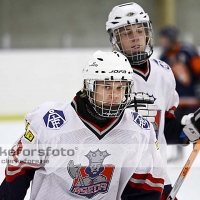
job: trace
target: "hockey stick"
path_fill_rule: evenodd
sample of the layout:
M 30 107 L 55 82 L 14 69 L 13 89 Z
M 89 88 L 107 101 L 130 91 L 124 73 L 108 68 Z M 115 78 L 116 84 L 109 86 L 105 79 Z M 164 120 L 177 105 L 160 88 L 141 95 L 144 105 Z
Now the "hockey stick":
M 180 174 L 175 183 L 167 199 L 165 200 L 174 200 L 181 186 L 189 171 L 196 157 L 199 152 L 200 148 L 200 138 L 195 145 L 194 144 L 193 150 L 190 155 Z

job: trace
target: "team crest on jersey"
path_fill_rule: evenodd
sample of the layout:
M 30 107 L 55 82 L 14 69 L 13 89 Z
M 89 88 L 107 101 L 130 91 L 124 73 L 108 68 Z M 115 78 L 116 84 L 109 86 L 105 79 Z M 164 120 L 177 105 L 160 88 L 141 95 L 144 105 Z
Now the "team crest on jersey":
M 144 118 L 136 112 L 134 112 L 132 113 L 133 119 L 133 121 L 143 129 L 150 129 L 150 122 L 146 119 Z
M 71 159 L 69 162 L 67 168 L 69 174 L 73 180 L 73 182 L 70 191 L 71 192 L 78 195 L 85 197 L 89 199 L 100 193 L 106 193 L 108 192 L 112 176 L 115 168 L 114 165 L 103 165 L 103 162 L 106 157 L 111 155 L 105 151 L 100 151 L 99 149 L 95 151 L 91 151 L 86 155 L 85 155 L 88 160 L 89 160 L 89 164 L 88 166 L 74 165 L 74 163 Z
M 48 111 L 43 118 L 44 121 L 47 128 L 54 129 L 59 129 L 66 121 L 63 111 L 59 110 L 56 110 L 52 109 Z

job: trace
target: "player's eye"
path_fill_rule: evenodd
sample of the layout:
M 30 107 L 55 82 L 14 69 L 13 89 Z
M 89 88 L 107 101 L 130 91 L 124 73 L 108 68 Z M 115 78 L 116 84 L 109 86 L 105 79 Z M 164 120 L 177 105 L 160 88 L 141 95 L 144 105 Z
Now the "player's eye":
M 110 86 L 106 85 L 103 87 L 107 90 L 110 89 Z
M 121 34 L 127 36 L 125 35 L 129 35 L 133 32 L 130 30 L 125 30 L 127 31 L 122 31 Z
M 142 33 L 144 32 L 144 29 L 141 27 L 137 29 L 137 32 L 141 34 Z
M 120 90 L 126 89 L 125 88 L 125 87 L 121 85 L 122 86 L 118 86 L 117 89 Z

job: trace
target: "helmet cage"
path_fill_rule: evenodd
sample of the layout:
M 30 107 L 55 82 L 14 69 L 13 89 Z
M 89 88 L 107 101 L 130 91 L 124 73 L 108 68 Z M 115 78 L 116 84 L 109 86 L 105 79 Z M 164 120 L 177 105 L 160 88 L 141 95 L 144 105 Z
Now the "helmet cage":
M 110 36 L 110 40 L 113 46 L 113 49 L 118 51 L 125 55 L 128 58 L 131 65 L 139 65 L 146 62 L 147 59 L 152 55 L 153 51 L 153 31 L 152 27 L 151 22 L 148 15 L 143 9 L 141 6 L 136 3 L 132 2 L 123 4 L 114 7 L 109 14 L 108 19 L 106 23 L 106 29 Z M 129 41 L 129 46 L 127 41 L 126 45 L 125 49 L 122 42 L 121 31 L 126 32 L 128 26 L 129 30 L 131 25 L 133 34 L 129 38 L 127 33 L 127 37 Z M 141 38 L 139 38 L 140 36 L 145 37 L 141 35 L 143 34 L 135 34 L 140 30 L 136 28 L 141 27 L 142 26 L 145 32 L 146 42 L 146 44 L 144 44 L 144 40 Z M 136 40 L 140 39 L 141 44 L 143 45 L 138 48 L 133 46 L 131 49 L 131 45 L 142 45 L 137 43 L 133 44 L 132 40 Z M 123 41 L 124 43 L 124 39 L 123 37 Z
M 99 84 L 98 81 L 94 80 L 90 80 L 89 79 L 85 80 L 85 90 L 89 99 L 90 103 L 97 114 L 103 117 L 111 118 L 115 117 L 119 117 L 126 107 L 130 104 L 131 100 L 131 95 L 133 92 L 133 81 L 123 80 L 113 80 L 113 84 L 114 86 L 114 82 L 126 82 L 126 85 L 125 94 L 119 93 L 120 94 L 116 94 L 123 100 L 117 105 L 116 104 L 114 105 L 111 101 L 109 105 L 103 105 L 107 102 L 104 102 L 105 94 L 103 89 L 102 93 L 97 93 L 96 90 L 97 85 L 102 86 L 100 85 L 105 86 L 107 81 L 109 81 L 110 83 L 111 80 L 105 80 L 104 79 L 103 84 Z M 100 94 L 102 97 L 102 101 L 98 101 L 96 98 L 97 94 Z M 105 95 L 108 95 L 114 96 L 114 93 L 112 89 L 111 93 Z
M 105 117 L 118 117 L 122 112 L 129 104 L 131 101 L 130 94 L 133 93 L 133 71 L 130 64 L 128 60 L 124 55 L 119 52 L 115 51 L 111 52 L 107 52 L 97 51 L 93 55 L 89 60 L 83 70 L 84 86 L 88 98 L 92 106 L 98 115 Z M 99 83 L 103 84 L 97 88 Z M 109 98 L 103 95 L 110 95 Z M 98 92 L 105 93 L 103 94 L 96 93 Z M 118 94 L 120 96 L 114 96 Z M 97 100 L 102 101 L 98 102 Z
M 115 28 L 111 31 L 110 32 L 110 36 L 111 42 L 113 46 L 113 49 L 118 51 L 120 52 L 127 57 L 131 65 L 139 65 L 145 63 L 148 58 L 152 55 L 153 51 L 153 31 L 152 26 L 150 21 L 148 22 L 144 22 L 129 24 L 124 25 L 126 26 L 120 26 L 122 27 Z M 141 27 L 143 28 L 145 32 L 145 36 L 141 36 L 143 37 L 147 37 L 145 39 L 145 45 L 143 48 L 141 43 L 141 46 L 143 50 L 133 51 L 133 49 L 131 47 L 131 42 L 134 40 L 139 40 L 139 42 L 141 38 L 140 36 L 136 38 L 136 37 L 133 38 L 128 35 L 129 30 L 127 30 L 128 25 L 132 27 L 130 28 L 134 31 L 138 32 Z M 124 47 L 122 41 L 122 33 L 127 35 L 127 39 L 125 40 L 129 41 L 129 47 L 127 48 Z

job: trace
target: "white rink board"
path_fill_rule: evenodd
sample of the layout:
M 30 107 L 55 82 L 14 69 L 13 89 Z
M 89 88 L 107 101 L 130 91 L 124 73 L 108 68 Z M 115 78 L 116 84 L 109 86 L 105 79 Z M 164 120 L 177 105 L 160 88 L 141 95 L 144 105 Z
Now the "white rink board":
M 77 91 L 82 88 L 82 70 L 90 56 L 97 50 L 110 51 L 110 49 L 104 49 L 96 47 L 98 48 L 78 49 L 49 49 L 39 50 L 35 49 L 31 50 L 0 50 L 0 92 L 1 96 L 0 101 L 0 116 L 5 115 L 23 115 L 28 113 L 46 101 L 57 101 L 61 102 L 66 101 L 71 101 Z M 153 54 L 157 55 L 158 50 Z
M 0 51 L 0 91 L 1 95 L 0 102 L 0 115 L 12 115 L 25 114 L 35 109 L 38 105 L 47 101 L 71 101 L 75 94 L 82 86 L 82 69 L 91 55 L 100 49 L 97 48 L 93 49 L 76 49 L 62 50 L 58 49 L 42 50 L 16 50 Z
M 44 49 L 12 50 L 0 50 L 0 92 L 1 96 L 0 101 L 0 116 L 7 115 L 23 115 L 28 113 L 34 109 L 40 104 L 46 101 L 71 101 L 75 94 L 82 86 L 83 81 L 82 78 L 82 70 L 90 56 L 97 50 L 108 51 L 112 50 L 108 48 L 97 48 L 57 49 Z M 151 58 L 158 58 L 161 51 L 159 47 L 155 47 L 154 52 Z

